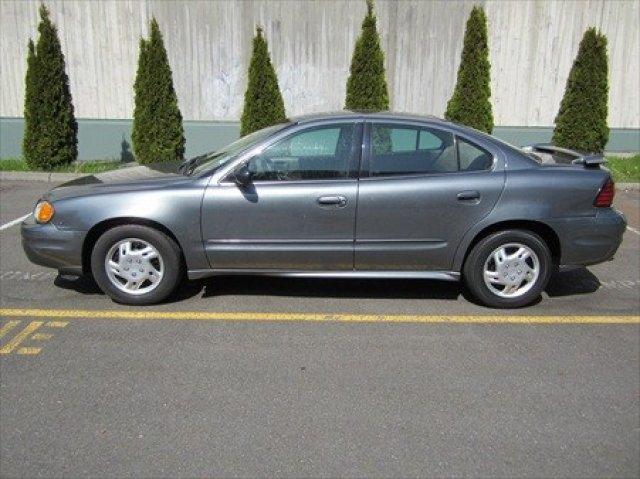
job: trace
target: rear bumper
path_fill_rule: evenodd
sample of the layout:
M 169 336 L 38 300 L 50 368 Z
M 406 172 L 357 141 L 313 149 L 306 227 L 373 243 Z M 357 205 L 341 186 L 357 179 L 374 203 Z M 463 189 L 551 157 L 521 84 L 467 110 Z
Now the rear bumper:
M 21 224 L 22 246 L 28 258 L 32 263 L 46 267 L 58 269 L 61 273 L 82 275 L 82 246 L 87 232 L 61 230 L 51 223 L 40 225 L 30 218 Z
M 585 266 L 600 263 L 612 259 L 617 250 L 622 242 L 627 223 L 623 214 L 612 208 L 604 208 L 598 210 L 594 217 L 565 218 L 548 222 L 559 235 L 561 245 L 561 253 L 560 264 Z

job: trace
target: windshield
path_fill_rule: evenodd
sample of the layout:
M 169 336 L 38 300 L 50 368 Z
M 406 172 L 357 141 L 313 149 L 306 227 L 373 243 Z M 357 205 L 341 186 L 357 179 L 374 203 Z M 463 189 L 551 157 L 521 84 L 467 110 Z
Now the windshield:
M 188 172 L 188 174 L 198 174 L 206 171 L 218 169 L 241 152 L 246 149 L 268 137 L 277 131 L 287 126 L 289 124 L 282 123 L 259 130 L 240 138 L 219 150 L 214 152 L 207 153 L 194 159 L 195 161 Z

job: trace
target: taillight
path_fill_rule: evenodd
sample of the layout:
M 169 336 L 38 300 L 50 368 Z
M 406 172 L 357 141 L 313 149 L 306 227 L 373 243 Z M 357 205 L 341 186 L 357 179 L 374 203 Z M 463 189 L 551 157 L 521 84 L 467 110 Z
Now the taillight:
M 610 177 L 606 182 L 601 188 L 598 194 L 595 199 L 594 204 L 595 207 L 610 207 L 613 201 L 615 193 L 615 184 Z

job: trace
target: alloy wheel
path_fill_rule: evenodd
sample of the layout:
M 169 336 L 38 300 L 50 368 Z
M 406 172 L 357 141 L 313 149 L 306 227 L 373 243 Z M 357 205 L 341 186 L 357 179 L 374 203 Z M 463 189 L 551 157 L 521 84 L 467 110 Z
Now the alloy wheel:
M 533 249 L 521 243 L 508 243 L 496 248 L 486 259 L 483 270 L 483 278 L 486 285 L 493 294 L 505 298 L 517 298 L 527 293 L 537 281 L 540 275 L 540 261 Z
M 126 238 L 115 243 L 108 251 L 105 258 L 105 270 L 110 281 L 116 288 L 130 295 L 141 295 L 154 290 L 160 283 L 164 274 L 164 261 L 158 249 L 148 242 L 137 238 Z

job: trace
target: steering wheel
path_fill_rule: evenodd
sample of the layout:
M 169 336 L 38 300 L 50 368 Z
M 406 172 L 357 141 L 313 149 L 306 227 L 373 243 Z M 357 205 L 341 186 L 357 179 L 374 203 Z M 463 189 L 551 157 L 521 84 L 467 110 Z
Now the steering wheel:
M 268 158 L 261 158 L 262 162 L 264 163 L 265 169 L 268 173 L 274 172 L 274 166 L 272 161 Z
M 266 172 L 275 174 L 276 179 L 279 181 L 283 181 L 288 179 L 287 173 L 277 170 L 273 161 L 269 158 L 263 158 L 261 159 L 264 163 Z M 267 175 L 270 176 L 272 175 Z

